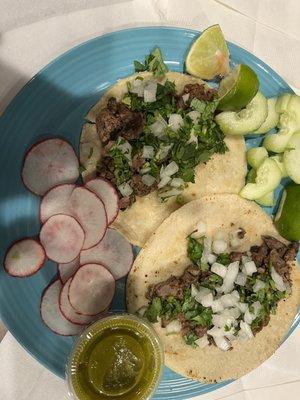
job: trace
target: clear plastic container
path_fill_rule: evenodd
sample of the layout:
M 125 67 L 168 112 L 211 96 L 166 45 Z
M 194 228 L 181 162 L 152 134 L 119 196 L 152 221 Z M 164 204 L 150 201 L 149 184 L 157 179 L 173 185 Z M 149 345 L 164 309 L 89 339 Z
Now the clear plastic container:
M 69 358 L 66 370 L 66 378 L 70 397 L 75 400 L 144 400 L 149 399 L 156 389 L 161 377 L 163 365 L 163 349 L 159 337 L 151 325 L 143 319 L 136 316 L 124 313 L 109 316 L 97 321 L 85 329 L 75 343 Z

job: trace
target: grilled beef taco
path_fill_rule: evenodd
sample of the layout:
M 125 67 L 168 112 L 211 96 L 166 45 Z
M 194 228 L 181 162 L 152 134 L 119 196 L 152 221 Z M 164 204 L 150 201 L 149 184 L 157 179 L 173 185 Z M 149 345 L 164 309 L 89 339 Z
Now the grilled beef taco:
M 111 181 L 119 191 L 121 211 L 113 225 L 132 243 L 142 246 L 162 221 L 183 204 L 209 193 L 238 193 L 243 186 L 246 172 L 245 143 L 242 137 L 224 137 L 213 119 L 216 106 L 215 91 L 207 87 L 202 80 L 178 72 L 167 72 L 163 78 L 157 79 L 149 72 L 142 72 L 121 80 L 108 90 L 99 101 L 89 112 L 86 118 L 91 122 L 84 125 L 81 140 L 81 163 L 84 167 L 83 176 L 85 181 L 97 175 Z M 102 156 L 99 150 L 102 144 Z
M 202 197 L 185 205 L 170 215 L 152 235 L 136 259 L 127 281 L 127 303 L 129 312 L 141 314 L 154 324 L 164 343 L 166 365 L 186 377 L 202 381 L 213 382 L 240 377 L 256 367 L 273 354 L 285 337 L 296 313 L 300 294 L 300 275 L 295 259 L 298 249 L 298 243 L 290 243 L 279 236 L 271 220 L 260 207 L 233 194 L 216 194 Z

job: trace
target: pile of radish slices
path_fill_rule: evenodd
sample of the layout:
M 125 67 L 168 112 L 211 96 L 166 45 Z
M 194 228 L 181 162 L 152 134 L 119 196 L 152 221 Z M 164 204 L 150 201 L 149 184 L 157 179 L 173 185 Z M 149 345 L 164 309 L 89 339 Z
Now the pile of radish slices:
M 30 148 L 25 157 L 22 173 L 23 182 L 28 189 L 41 197 L 40 210 L 40 220 L 42 225 L 38 239 L 26 238 L 15 242 L 9 249 L 6 255 L 4 266 L 8 274 L 18 277 L 27 277 L 37 272 L 43 265 L 47 257 L 58 264 L 58 278 L 50 283 L 43 292 L 40 309 L 43 321 L 54 332 L 61 335 L 75 335 L 81 332 L 85 326 L 96 319 L 110 307 L 115 291 L 115 281 L 127 275 L 133 263 L 132 246 L 116 231 L 109 227 L 117 216 L 119 209 L 118 194 L 110 183 L 100 178 L 95 178 L 82 186 L 75 184 L 79 176 L 79 166 L 78 159 L 71 145 L 64 140 L 55 138 L 39 142 Z

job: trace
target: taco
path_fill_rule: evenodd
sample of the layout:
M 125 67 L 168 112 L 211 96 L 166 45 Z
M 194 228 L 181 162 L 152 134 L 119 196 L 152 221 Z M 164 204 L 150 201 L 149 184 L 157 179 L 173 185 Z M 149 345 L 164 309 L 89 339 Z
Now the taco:
M 285 337 L 296 313 L 300 294 L 300 276 L 295 259 L 298 249 L 298 243 L 290 243 L 278 235 L 269 216 L 256 204 L 245 200 L 234 194 L 216 194 L 206 196 L 185 205 L 170 215 L 153 234 L 137 257 L 127 281 L 127 304 L 129 312 L 141 314 L 153 323 L 164 344 L 166 365 L 178 373 L 196 380 L 213 382 L 240 377 L 256 367 L 273 354 Z
M 89 179 L 97 174 L 113 183 L 119 191 L 121 211 L 114 223 L 114 227 L 120 231 L 131 243 L 142 246 L 162 221 L 183 204 L 209 193 L 238 193 L 243 186 L 246 173 L 245 142 L 242 137 L 224 137 L 213 119 L 216 106 L 215 91 L 207 86 L 202 80 L 185 74 L 174 72 L 167 72 L 163 78 L 154 78 L 151 72 L 142 72 L 120 80 L 105 93 L 100 100 L 89 112 L 85 118 L 90 122 L 84 125 L 81 143 L 81 163 L 84 167 L 83 176 L 84 180 Z M 102 159 L 97 148 L 101 146 L 102 141 Z M 146 88 L 148 97 L 146 102 L 145 94 Z M 144 102 L 141 96 L 144 92 Z

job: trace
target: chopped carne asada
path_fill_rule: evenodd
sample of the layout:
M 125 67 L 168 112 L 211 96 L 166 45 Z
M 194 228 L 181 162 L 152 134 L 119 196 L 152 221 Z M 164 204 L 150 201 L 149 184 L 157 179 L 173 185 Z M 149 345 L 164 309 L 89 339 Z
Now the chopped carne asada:
M 135 62 L 136 71 L 150 70 L 153 74 L 153 78 L 144 80 L 142 76 L 137 76 L 131 83 L 127 82 L 128 90 L 120 101 L 113 97 L 108 100 L 105 108 L 100 111 L 96 118 L 96 126 L 99 137 L 103 145 L 102 158 L 98 167 L 98 174 L 112 182 L 117 188 L 121 202 L 121 209 L 127 209 L 135 200 L 136 196 L 145 196 L 153 191 L 158 190 L 158 195 L 162 202 L 173 196 L 178 196 L 189 182 L 195 182 L 195 167 L 202 162 L 207 162 L 214 153 L 224 153 L 227 149 L 222 132 L 214 120 L 217 104 L 216 91 L 203 84 L 194 83 L 185 85 L 181 94 L 177 94 L 175 84 L 169 80 L 161 81 L 168 69 L 164 64 L 159 49 L 155 49 L 145 60 L 145 63 Z
M 236 339 L 249 339 L 262 330 L 270 322 L 270 314 L 275 312 L 278 301 L 286 297 L 291 289 L 290 274 L 291 267 L 290 262 L 294 261 L 299 247 L 298 243 L 285 244 L 270 236 L 262 236 L 263 243 L 259 246 L 252 246 L 249 252 L 233 252 L 214 255 L 210 264 L 205 257 L 206 251 L 212 252 L 212 240 L 207 240 L 203 237 L 196 239 L 191 235 L 187 239 L 188 243 L 187 252 L 192 264 L 186 268 L 181 276 L 172 276 L 166 280 L 149 286 L 146 296 L 149 302 L 144 315 L 151 322 L 161 321 L 161 326 L 167 330 L 168 334 L 179 333 L 188 345 L 197 346 L 200 338 L 206 337 L 204 345 L 213 345 L 219 346 L 219 340 L 214 341 L 215 335 L 223 337 L 226 343 L 226 350 L 231 349 L 231 342 Z M 242 229 L 240 239 L 245 237 L 246 231 Z

